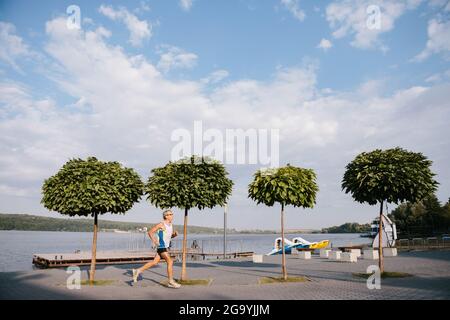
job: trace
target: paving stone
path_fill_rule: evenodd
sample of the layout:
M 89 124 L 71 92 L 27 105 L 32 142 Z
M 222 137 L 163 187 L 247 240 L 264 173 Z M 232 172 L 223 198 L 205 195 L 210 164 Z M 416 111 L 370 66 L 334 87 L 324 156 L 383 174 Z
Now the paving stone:
M 281 273 L 281 256 L 264 257 L 264 263 L 255 264 L 249 259 L 191 262 L 187 263 L 189 279 L 208 278 L 214 279 L 209 286 L 183 286 L 179 289 L 172 289 L 161 286 L 160 282 L 166 279 L 166 265 L 162 263 L 155 267 L 146 271 L 139 282 L 133 285 L 131 278 L 131 269 L 137 265 L 98 266 L 95 279 L 104 279 L 115 280 L 114 284 L 92 287 L 84 286 L 79 290 L 70 290 L 65 287 L 68 275 L 64 269 L 35 270 L 30 272 L 0 272 L 0 299 L 263 299 L 429 299 L 450 299 L 450 251 L 402 252 L 396 257 L 385 257 L 385 270 L 412 273 L 414 277 L 381 280 L 381 290 L 368 290 L 365 279 L 353 277 L 353 272 L 366 272 L 367 267 L 378 262 L 361 260 L 353 264 L 326 260 L 314 257 L 310 260 L 303 260 L 287 256 L 287 268 L 289 276 L 307 276 L 311 281 L 306 282 L 258 285 L 259 277 L 279 277 Z M 181 263 L 174 263 L 175 278 L 181 273 Z M 88 278 L 87 267 L 83 267 L 81 274 L 83 280 Z

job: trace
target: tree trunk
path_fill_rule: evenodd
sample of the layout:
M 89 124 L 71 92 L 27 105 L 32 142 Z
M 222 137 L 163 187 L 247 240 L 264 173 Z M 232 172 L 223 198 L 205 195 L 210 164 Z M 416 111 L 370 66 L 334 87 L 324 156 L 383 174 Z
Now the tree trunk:
M 383 201 L 381 201 L 380 206 L 379 226 L 379 246 L 378 250 L 379 258 L 379 268 L 381 273 L 385 272 L 384 271 L 383 254 L 382 242 L 383 224 L 382 213 L 383 215 Z
M 282 246 L 282 269 L 283 279 L 286 280 L 287 280 L 288 275 L 287 277 L 286 262 L 285 251 L 284 232 L 284 204 L 282 204 L 281 211 L 281 232 L 282 242 L 281 240 Z
M 185 209 L 184 221 L 183 236 L 182 256 L 182 263 L 181 280 L 183 281 L 187 280 L 186 271 L 186 257 L 187 233 L 188 214 L 188 210 L 186 207 Z
M 227 204 L 225 204 L 224 207 L 224 236 L 223 255 L 223 259 L 226 259 L 227 241 Z
M 89 278 L 90 285 L 94 284 L 95 273 L 96 265 L 96 254 L 97 242 L 98 222 L 98 215 L 99 214 L 95 213 L 94 220 L 94 232 L 93 237 L 92 252 L 91 265 L 90 269 Z

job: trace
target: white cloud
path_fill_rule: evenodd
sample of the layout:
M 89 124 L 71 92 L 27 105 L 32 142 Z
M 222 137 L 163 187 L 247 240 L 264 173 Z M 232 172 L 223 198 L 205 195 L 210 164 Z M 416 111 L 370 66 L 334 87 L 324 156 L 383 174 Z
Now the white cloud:
M 18 71 L 22 71 L 19 67 L 16 62 L 17 59 L 26 56 L 30 54 L 28 47 L 24 42 L 22 38 L 16 35 L 16 29 L 13 24 L 0 21 L 0 59 L 8 64 Z
M 86 142 L 84 138 L 83 129 L 86 125 L 79 114 L 71 114 L 56 108 L 55 102 L 50 99 L 36 99 L 29 93 L 29 89 L 14 83 L 1 82 L 0 87 L 0 103 L 2 112 L 0 116 L 0 179 L 3 183 L 0 190 L 8 194 L 15 193 L 22 194 L 22 190 L 32 190 L 34 195 L 39 194 L 39 184 L 52 173 L 51 168 L 65 162 L 69 156 L 75 157 L 84 153 Z
M 157 66 L 161 71 L 167 72 L 173 69 L 188 69 L 192 68 L 196 65 L 198 58 L 196 54 L 188 52 L 180 48 L 174 46 L 166 45 L 161 45 L 159 51 L 160 55 L 160 59 Z
M 357 48 L 364 49 L 378 49 L 384 52 L 388 50 L 387 46 L 380 40 L 380 35 L 393 30 L 395 21 L 408 10 L 415 9 L 423 0 L 381 0 L 374 2 L 371 0 L 340 0 L 333 2 L 326 7 L 326 18 L 333 31 L 333 36 L 337 39 L 350 35 L 354 36 L 351 45 Z M 378 11 L 368 10 L 373 8 L 378 9 Z M 380 20 L 374 20 L 379 16 Z M 369 7 L 374 5 L 376 7 Z
M 115 21 L 119 21 L 123 22 L 129 31 L 130 35 L 129 42 L 134 46 L 138 46 L 142 45 L 143 40 L 149 39 L 152 35 L 152 26 L 149 22 L 145 20 L 141 20 L 135 15 L 131 13 L 124 7 L 119 7 L 116 11 L 112 6 L 100 5 L 99 12 L 111 19 Z
M 362 96 L 368 97 L 379 96 L 383 91 L 385 84 L 385 82 L 381 80 L 377 79 L 372 79 L 367 81 L 366 81 L 359 86 L 357 90 L 358 94 Z
M 413 58 L 413 61 L 422 61 L 426 59 L 433 54 L 441 53 L 447 58 L 449 58 L 450 46 L 450 21 L 443 22 L 436 19 L 431 19 L 428 24 L 428 40 L 425 49 L 419 54 Z
M 425 79 L 425 82 L 429 83 L 438 82 L 441 80 L 441 75 L 439 74 L 434 74 L 430 76 Z
M 25 197 L 31 194 L 32 194 L 33 191 L 27 190 L 24 188 L 19 188 L 7 185 L 0 184 L 0 194 L 10 196 L 14 196 Z
M 220 69 L 213 72 L 206 77 L 201 80 L 204 83 L 210 83 L 215 84 L 221 81 L 229 76 L 229 72 L 228 71 L 223 69 Z
M 179 5 L 180 3 L 181 8 L 186 11 L 189 11 L 191 8 L 193 4 L 193 0 L 180 0 Z
M 333 46 L 331 41 L 327 39 L 324 39 L 323 37 L 317 47 L 318 48 L 320 48 L 324 50 L 325 51 L 326 51 L 332 47 Z
M 450 84 L 446 82 L 434 87 L 411 87 L 398 90 L 392 94 L 384 94 L 384 81 L 369 81 L 352 91 L 321 90 L 317 82 L 317 67 L 313 64 L 278 69 L 272 78 L 265 81 L 245 79 L 220 83 L 212 91 L 204 90 L 206 84 L 201 81 L 170 81 L 152 64 L 142 56 L 130 55 L 122 48 L 110 45 L 104 30 L 70 30 L 65 27 L 65 19 L 60 18 L 47 22 L 46 29 L 48 40 L 45 49 L 49 56 L 59 67 L 56 71 L 50 70 L 49 76 L 66 96 L 73 98 L 73 102 L 66 106 L 58 105 L 50 98 L 35 97 L 29 88 L 12 82 L 1 82 L 0 90 L 0 193 L 22 195 L 22 188 L 32 188 L 37 195 L 44 179 L 54 173 L 69 158 L 93 155 L 106 160 L 117 160 L 137 169 L 144 179 L 152 168 L 168 162 L 173 144 L 170 140 L 171 132 L 179 127 L 192 130 L 193 120 L 202 120 L 205 127 L 223 130 L 227 128 L 280 128 L 280 162 L 312 168 L 318 172 L 320 189 L 318 204 L 311 215 L 289 215 L 289 225 L 323 226 L 324 221 L 331 225 L 349 221 L 369 221 L 374 216 L 372 207 L 355 205 L 350 197 L 342 193 L 339 184 L 346 164 L 360 151 L 397 146 L 423 152 L 432 159 L 444 192 L 450 193 L 448 163 L 450 158 L 448 141 L 442 138 L 450 135 L 448 120 L 450 116 Z M 229 171 L 236 183 L 230 203 L 230 222 L 242 228 L 273 228 L 274 219 L 273 210 L 255 206 L 246 196 L 246 186 L 256 166 L 229 166 Z M 136 206 L 128 220 L 147 221 L 149 206 Z M 217 222 L 217 217 L 192 214 L 192 224 L 211 225 Z M 4 208 L 13 200 L 4 197 L 0 202 Z M 38 199 L 34 205 L 34 210 L 39 211 Z M 91 106 L 87 113 L 85 106 Z
M 284 5 L 286 9 L 290 11 L 293 16 L 300 21 L 302 21 L 304 20 L 306 16 L 304 11 L 301 9 L 300 8 L 299 4 L 299 0 L 281 0 L 282 5 Z
M 151 10 L 151 9 L 147 1 L 145 1 L 141 0 L 140 2 L 140 6 L 134 10 L 137 13 L 147 12 Z
M 425 82 L 430 83 L 438 83 L 442 81 L 446 81 L 446 80 L 450 79 L 450 69 L 446 70 L 447 71 L 436 73 L 431 75 L 425 79 Z

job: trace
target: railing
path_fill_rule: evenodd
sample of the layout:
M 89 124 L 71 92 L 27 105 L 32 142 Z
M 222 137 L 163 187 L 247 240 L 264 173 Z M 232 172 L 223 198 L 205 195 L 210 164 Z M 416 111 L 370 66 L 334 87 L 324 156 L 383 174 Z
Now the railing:
M 203 260 L 209 257 L 215 257 L 223 256 L 224 252 L 223 251 L 223 239 L 203 239 L 199 240 L 193 239 L 187 239 L 187 248 L 190 250 L 195 250 L 201 254 L 191 258 L 195 259 L 195 257 L 199 258 L 201 256 Z M 245 242 L 242 240 L 227 240 L 226 251 L 225 255 L 230 256 L 237 254 L 235 253 L 247 252 L 252 251 L 250 247 L 245 245 Z M 179 239 L 180 240 L 173 240 L 171 243 L 171 250 L 182 250 L 183 240 Z
M 209 257 L 223 256 L 224 252 L 223 239 L 198 239 L 192 238 L 187 240 L 187 249 L 191 252 L 195 252 L 198 254 L 188 258 L 197 259 L 201 258 L 205 259 Z M 152 250 L 152 244 L 148 236 L 139 234 L 130 234 L 130 235 L 126 244 L 126 248 L 121 247 L 129 251 L 139 251 Z M 233 239 L 227 239 L 226 246 L 226 256 L 232 256 L 238 253 L 254 251 L 253 250 L 250 245 L 243 240 Z M 182 249 L 183 239 L 172 239 L 170 249 L 174 251 L 181 251 Z
M 396 247 L 402 249 L 433 249 L 450 248 L 450 237 L 429 237 L 425 238 L 400 239 L 396 241 Z

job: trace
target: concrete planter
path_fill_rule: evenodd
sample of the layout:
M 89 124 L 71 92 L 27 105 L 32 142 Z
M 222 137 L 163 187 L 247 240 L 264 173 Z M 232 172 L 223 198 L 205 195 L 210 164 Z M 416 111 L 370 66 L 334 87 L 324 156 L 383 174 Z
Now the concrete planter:
M 323 258 L 327 258 L 329 257 L 329 253 L 332 251 L 329 249 L 320 249 L 320 257 Z
M 303 260 L 311 259 L 311 252 L 307 251 L 302 251 L 304 252 L 299 252 L 298 255 L 300 259 L 305 259 Z
M 348 252 L 355 254 L 356 257 L 359 258 L 361 257 L 361 249 L 352 249 Z
M 377 260 L 379 259 L 378 250 L 364 250 L 363 253 L 363 259 L 368 260 Z
M 329 254 L 328 259 L 330 260 L 337 261 L 341 260 L 341 251 L 330 251 Z
M 263 263 L 263 255 L 255 255 L 255 253 L 252 257 L 253 259 L 253 263 Z
M 345 252 L 341 254 L 341 261 L 348 262 L 354 263 L 352 262 L 357 262 L 357 258 L 356 253 L 350 252 Z
M 383 248 L 383 256 L 388 257 L 392 257 L 397 256 L 397 248 Z

